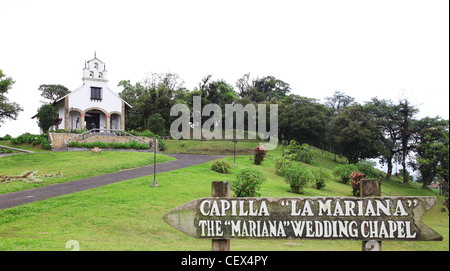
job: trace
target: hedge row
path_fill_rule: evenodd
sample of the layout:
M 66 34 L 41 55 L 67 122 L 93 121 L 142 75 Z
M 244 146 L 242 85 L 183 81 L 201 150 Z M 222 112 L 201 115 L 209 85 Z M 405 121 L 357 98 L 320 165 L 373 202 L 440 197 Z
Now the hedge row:
M 26 143 L 34 145 L 41 145 L 43 149 L 47 149 L 47 150 L 51 149 L 50 141 L 48 139 L 48 134 L 46 134 L 34 135 L 29 133 L 25 133 L 15 138 L 11 138 L 11 142 L 14 144 L 19 144 Z
M 93 148 L 96 147 L 103 148 L 124 149 L 135 149 L 142 150 L 149 149 L 149 145 L 145 143 L 139 143 L 136 141 L 132 141 L 128 143 L 112 143 L 96 142 L 86 143 L 74 142 L 70 142 L 68 145 L 68 147 Z

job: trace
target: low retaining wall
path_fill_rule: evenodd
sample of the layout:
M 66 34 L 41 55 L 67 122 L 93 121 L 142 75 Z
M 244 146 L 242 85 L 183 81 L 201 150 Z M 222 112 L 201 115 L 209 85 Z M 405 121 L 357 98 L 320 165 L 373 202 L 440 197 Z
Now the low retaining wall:
M 100 142 L 107 143 L 127 143 L 133 140 L 138 141 L 140 144 L 144 142 L 128 137 L 122 136 L 115 136 L 106 134 L 106 135 L 97 134 L 81 140 L 77 142 L 84 143 Z M 68 146 L 65 146 L 64 141 L 65 140 L 72 137 L 78 135 L 73 133 L 49 133 L 49 138 L 51 145 L 52 151 L 57 151 L 66 150 Z M 147 142 L 152 142 L 154 138 L 142 136 L 136 136 L 139 138 Z M 119 149 L 110 149 L 113 150 L 121 150 Z M 129 150 L 128 148 L 124 150 Z M 148 150 L 152 150 L 152 148 Z
M 101 148 L 101 151 L 119 151 L 136 152 L 153 152 L 153 149 L 142 150 L 132 149 L 123 149 L 105 148 Z M 91 148 L 85 148 L 73 147 L 69 147 L 68 146 L 67 151 L 91 151 Z
M 52 150 L 55 149 L 63 149 L 65 146 L 63 141 L 66 139 L 67 139 L 76 135 L 77 134 L 69 133 L 49 133 L 49 138 Z

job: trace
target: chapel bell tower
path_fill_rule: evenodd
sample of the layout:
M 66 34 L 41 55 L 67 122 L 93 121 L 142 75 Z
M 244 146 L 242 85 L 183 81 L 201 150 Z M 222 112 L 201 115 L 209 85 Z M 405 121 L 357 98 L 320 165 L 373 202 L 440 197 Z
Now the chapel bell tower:
M 94 81 L 108 82 L 107 77 L 107 71 L 105 67 L 105 63 L 100 60 L 96 57 L 96 53 L 94 53 L 94 58 L 86 62 L 85 63 L 85 67 L 83 70 L 83 79 L 82 77 L 83 82 L 87 80 Z

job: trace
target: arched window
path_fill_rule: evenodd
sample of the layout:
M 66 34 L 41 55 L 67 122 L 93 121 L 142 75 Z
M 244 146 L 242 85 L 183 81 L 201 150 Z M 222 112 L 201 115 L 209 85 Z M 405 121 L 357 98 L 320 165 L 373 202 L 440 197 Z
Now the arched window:
M 102 72 L 99 72 L 99 76 L 97 77 L 102 78 L 103 76 Z
M 94 64 L 94 68 L 97 69 L 98 69 L 98 63 L 96 61 Z
M 93 79 L 94 78 L 94 74 L 91 70 L 90 75 Z

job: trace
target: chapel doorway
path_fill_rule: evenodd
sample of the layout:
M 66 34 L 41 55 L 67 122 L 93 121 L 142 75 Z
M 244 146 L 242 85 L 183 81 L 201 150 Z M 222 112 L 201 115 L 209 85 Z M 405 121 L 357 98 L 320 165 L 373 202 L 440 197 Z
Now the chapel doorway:
M 100 127 L 100 115 L 101 114 L 97 113 L 90 112 L 85 114 L 85 128 L 89 130 L 94 129 L 99 129 Z

